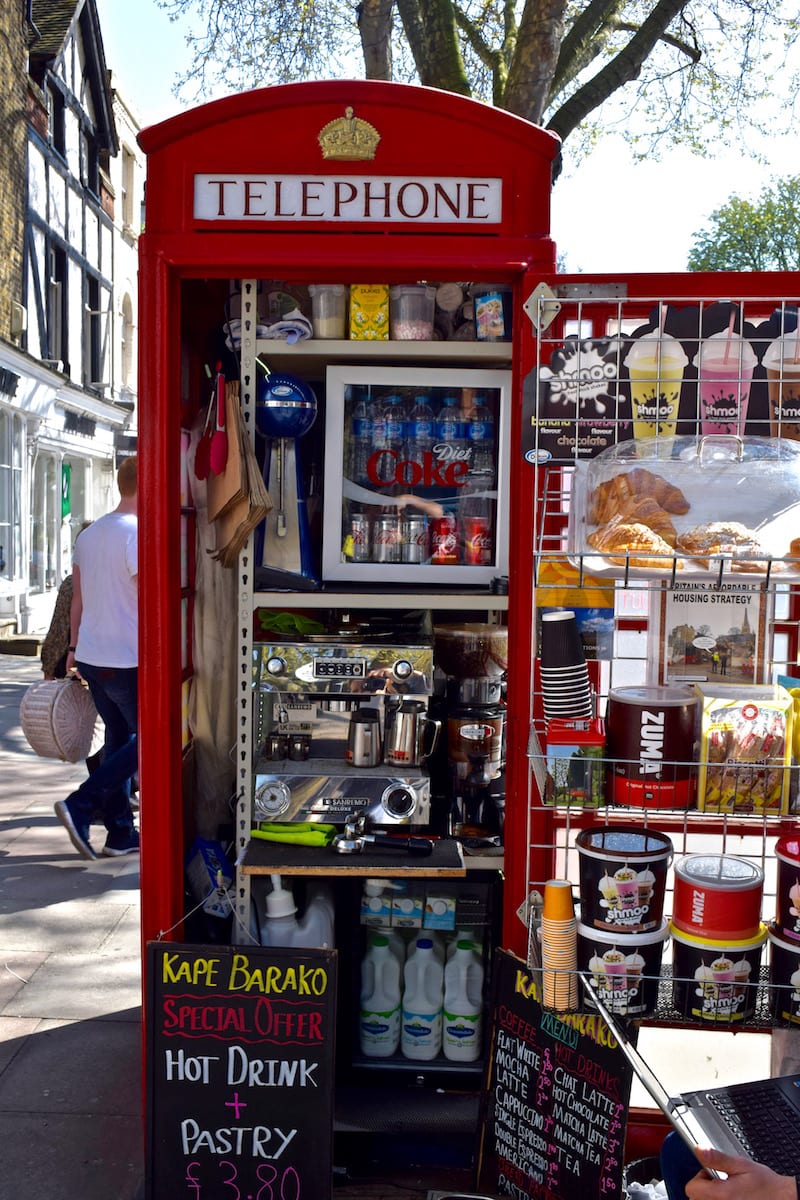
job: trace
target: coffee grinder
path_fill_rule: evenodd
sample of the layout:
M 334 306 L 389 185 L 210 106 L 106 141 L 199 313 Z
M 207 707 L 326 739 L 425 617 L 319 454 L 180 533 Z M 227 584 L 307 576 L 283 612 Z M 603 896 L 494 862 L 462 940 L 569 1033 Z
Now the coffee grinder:
M 440 700 L 446 732 L 446 783 L 449 790 L 448 833 L 475 836 L 503 834 L 505 800 L 505 747 L 506 715 L 505 692 L 508 640 L 506 627 L 492 624 L 465 623 L 434 626 L 434 663 L 445 678 L 443 695 Z

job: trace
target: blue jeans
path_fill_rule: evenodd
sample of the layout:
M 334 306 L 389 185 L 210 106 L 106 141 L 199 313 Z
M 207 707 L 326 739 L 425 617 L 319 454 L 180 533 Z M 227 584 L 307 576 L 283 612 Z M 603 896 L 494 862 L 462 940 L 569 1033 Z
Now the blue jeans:
M 665 1139 L 661 1149 L 660 1158 L 662 1174 L 669 1200 L 685 1200 L 685 1185 L 703 1168 L 681 1136 L 675 1131 L 671 1131 Z
M 76 666 L 82 678 L 87 682 L 98 712 L 105 725 L 104 760 L 69 799 L 79 814 L 89 822 L 94 812 L 99 811 L 109 832 L 129 833 L 134 829 L 130 808 L 130 782 L 138 767 L 138 668 L 106 668 L 78 662 Z

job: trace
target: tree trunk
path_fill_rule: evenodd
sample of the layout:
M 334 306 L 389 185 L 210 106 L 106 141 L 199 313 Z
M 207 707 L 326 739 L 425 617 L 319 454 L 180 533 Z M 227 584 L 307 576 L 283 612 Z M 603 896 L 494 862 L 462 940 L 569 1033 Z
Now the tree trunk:
M 470 97 L 471 92 L 458 42 L 456 23 L 452 0 L 397 0 L 401 20 L 413 55 L 421 85 L 435 87 Z
M 566 0 L 526 0 L 519 26 L 515 51 L 506 82 L 503 108 L 539 125 L 546 107 L 556 69 L 563 32 Z
M 392 61 L 391 38 L 393 0 L 361 0 L 357 7 L 357 20 L 365 66 L 366 78 L 372 80 L 392 81 Z

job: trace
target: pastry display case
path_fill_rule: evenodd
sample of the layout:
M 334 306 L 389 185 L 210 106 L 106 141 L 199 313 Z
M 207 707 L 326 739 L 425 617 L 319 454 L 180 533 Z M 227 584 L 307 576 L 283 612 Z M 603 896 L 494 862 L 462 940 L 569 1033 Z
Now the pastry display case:
M 711 434 L 625 441 L 576 466 L 569 546 L 571 560 L 594 574 L 654 576 L 713 580 L 732 573 L 754 577 L 781 576 L 800 570 L 800 443 L 774 438 Z

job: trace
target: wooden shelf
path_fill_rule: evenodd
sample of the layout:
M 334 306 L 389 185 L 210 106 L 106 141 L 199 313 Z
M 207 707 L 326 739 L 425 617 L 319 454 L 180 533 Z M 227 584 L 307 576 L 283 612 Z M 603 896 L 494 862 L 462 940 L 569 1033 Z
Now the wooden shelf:
M 510 368 L 512 347 L 510 342 L 446 341 L 390 341 L 322 340 L 310 339 L 292 344 L 276 339 L 259 339 L 256 344 L 256 356 L 273 370 L 275 366 L 305 374 L 318 373 L 330 364 L 354 363 L 359 362 L 401 363 L 407 366 L 432 362 L 477 367 Z
M 508 596 L 484 592 L 387 592 L 379 588 L 373 591 L 367 591 L 362 587 L 357 591 L 340 590 L 255 592 L 253 596 L 253 608 L 308 608 L 391 609 L 428 608 L 436 610 L 455 610 L 459 611 L 482 610 L 494 612 L 505 612 L 508 608 Z

